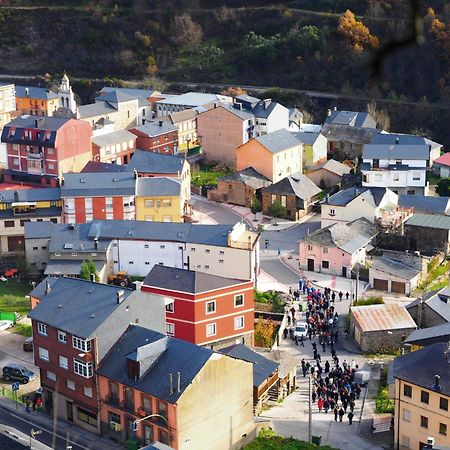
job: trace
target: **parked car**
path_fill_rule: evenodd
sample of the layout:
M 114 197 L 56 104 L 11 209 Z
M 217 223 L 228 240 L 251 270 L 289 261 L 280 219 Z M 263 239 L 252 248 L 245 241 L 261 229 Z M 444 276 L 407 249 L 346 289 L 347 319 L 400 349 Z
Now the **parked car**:
M 12 363 L 3 367 L 3 377 L 5 381 L 14 380 L 22 382 L 23 384 L 27 384 L 28 382 L 33 380 L 36 378 L 36 374 L 25 367 L 17 364 Z
M 2 331 L 6 330 L 12 326 L 13 326 L 14 322 L 10 320 L 1 320 L 0 323 L 0 331 Z
M 33 351 L 33 337 L 29 337 L 24 341 L 23 346 L 23 350 L 26 351 Z
M 299 338 L 302 336 L 306 338 L 307 334 L 307 328 L 308 330 L 307 324 L 303 322 L 299 322 L 296 326 L 294 332 L 294 337 L 298 337 Z

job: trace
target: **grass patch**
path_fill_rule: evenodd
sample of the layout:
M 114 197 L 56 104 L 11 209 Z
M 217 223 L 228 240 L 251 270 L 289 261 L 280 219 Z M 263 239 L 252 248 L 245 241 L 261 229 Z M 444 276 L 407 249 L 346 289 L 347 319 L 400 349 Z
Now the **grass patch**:
M 415 291 L 416 294 L 420 294 L 425 291 L 429 291 L 443 288 L 448 286 L 448 279 L 444 275 L 450 270 L 449 261 L 446 260 L 440 264 L 438 259 L 440 258 L 436 257 L 428 264 L 427 268 L 428 272 L 427 275 L 420 285 Z
M 368 297 L 364 299 L 361 299 L 355 302 L 353 306 L 367 306 L 379 304 L 384 304 L 384 301 L 382 297 L 380 296 L 371 296 L 373 297 Z
M 279 293 L 275 291 L 268 291 L 262 292 L 255 289 L 255 301 L 260 303 L 269 304 L 271 305 L 271 312 L 278 313 L 283 313 L 284 311 L 285 302 Z
M 19 282 L 15 280 L 10 280 L 7 282 L 0 282 L 0 311 L 9 312 L 17 312 L 23 315 L 30 311 L 30 300 L 25 297 L 32 290 L 28 282 Z
M 378 413 L 387 413 L 394 414 L 394 404 L 395 404 L 394 400 L 389 398 L 388 396 L 387 377 L 387 373 L 388 369 L 384 368 L 381 374 L 379 387 L 375 403 L 376 403 L 376 407 L 375 412 Z
M 217 187 L 217 179 L 229 173 L 230 172 L 222 168 L 204 165 L 202 165 L 199 171 L 193 171 L 191 174 L 191 184 L 197 187 L 206 186 L 212 186 Z
M 319 446 L 303 441 L 292 438 L 286 438 L 277 434 L 271 430 L 267 429 L 263 429 L 260 433 L 257 438 L 244 447 L 243 450 L 337 450 L 327 445 L 323 446 Z
M 31 337 L 32 335 L 32 329 L 31 325 L 29 325 L 21 323 L 17 323 L 9 330 L 11 331 L 18 334 L 28 337 Z

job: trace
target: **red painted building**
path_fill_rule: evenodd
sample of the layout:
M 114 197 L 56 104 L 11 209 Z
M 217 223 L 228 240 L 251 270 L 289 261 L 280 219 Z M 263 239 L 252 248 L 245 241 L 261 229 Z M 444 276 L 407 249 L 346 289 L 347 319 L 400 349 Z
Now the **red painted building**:
M 231 344 L 242 343 L 252 346 L 253 340 L 254 318 L 254 289 L 253 282 L 221 277 L 193 271 L 163 266 L 155 265 L 146 277 L 142 286 L 143 291 L 162 296 L 173 301 L 166 305 L 166 327 L 167 334 L 199 345 L 206 345 L 212 348 L 220 348 Z
M 58 177 L 65 172 L 79 172 L 91 158 L 91 140 L 92 130 L 87 122 L 81 120 L 50 117 L 22 116 L 15 119 L 5 126 L 2 133 L 1 141 L 7 144 L 7 154 L 8 166 L 10 170 L 36 175 L 48 175 Z
M 157 153 L 170 154 L 177 154 L 178 152 L 177 144 L 178 140 L 178 128 L 174 125 L 167 121 L 161 120 L 157 122 L 148 122 L 144 125 L 134 128 L 129 129 L 129 131 L 137 136 L 136 144 L 136 148 Z

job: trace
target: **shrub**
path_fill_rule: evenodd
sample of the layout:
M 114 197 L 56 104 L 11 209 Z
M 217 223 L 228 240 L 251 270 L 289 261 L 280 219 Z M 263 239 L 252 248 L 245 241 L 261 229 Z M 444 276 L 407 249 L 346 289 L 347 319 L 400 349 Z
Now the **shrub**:
M 384 304 L 384 301 L 382 297 L 380 296 L 372 296 L 374 297 L 370 297 L 363 299 L 361 299 L 356 302 L 355 302 L 353 306 L 367 306 L 379 304 Z
M 274 201 L 268 210 L 269 215 L 273 217 L 280 218 L 286 218 L 288 213 L 286 207 L 283 206 L 279 200 Z

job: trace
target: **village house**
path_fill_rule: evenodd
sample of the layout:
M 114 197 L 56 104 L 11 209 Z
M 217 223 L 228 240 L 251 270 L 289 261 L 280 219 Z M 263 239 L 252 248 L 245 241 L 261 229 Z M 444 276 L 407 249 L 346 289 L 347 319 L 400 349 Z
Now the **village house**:
M 57 223 L 61 222 L 62 202 L 59 188 L 44 188 L 40 189 L 0 190 L 0 252 L 3 253 L 21 251 L 25 251 L 24 225 L 28 222 L 50 222 Z
M 162 118 L 166 121 L 177 127 L 178 131 L 177 135 L 178 139 L 177 145 L 178 153 L 188 153 L 189 150 L 199 145 L 199 142 L 197 130 L 197 121 L 198 111 L 194 109 L 189 109 L 172 113 Z
M 445 154 L 441 156 L 434 160 L 433 165 L 433 173 L 438 176 L 442 178 L 446 178 L 450 177 L 450 153 L 445 153 Z
M 411 316 L 414 320 L 419 328 L 427 328 L 448 323 L 450 322 L 450 288 L 444 288 L 438 291 L 440 292 L 433 291 L 426 293 L 421 297 L 409 303 L 406 307 Z
M 275 202 L 279 202 L 282 206 L 286 208 L 287 214 L 286 218 L 291 220 L 296 221 L 305 215 L 311 212 L 312 206 L 319 200 L 322 190 L 308 178 L 304 175 L 300 173 L 287 177 L 268 187 L 263 189 L 262 196 L 263 214 L 270 215 L 270 209 Z
M 17 109 L 21 114 L 47 116 L 53 116 L 60 106 L 60 100 L 59 95 L 51 90 L 39 87 L 29 87 L 16 85 L 15 89 L 16 103 Z
M 6 124 L 10 122 L 16 109 L 15 89 L 15 85 L 12 83 L 8 83 L 0 82 L 0 98 L 2 98 L 2 102 L 0 104 L 0 132 Z
M 366 306 L 354 306 L 350 308 L 350 331 L 356 342 L 363 352 L 375 352 L 390 351 L 400 348 L 408 335 L 416 328 L 416 324 L 409 314 L 405 307 L 396 303 L 390 303 L 388 304 L 378 304 Z
M 413 348 L 411 349 L 415 350 L 439 342 L 443 342 L 448 343 L 450 340 L 450 321 L 443 324 L 421 329 L 417 329 L 410 334 L 404 342 L 405 345 L 410 344 Z
M 41 176 L 61 177 L 64 172 L 79 172 L 92 157 L 91 150 L 91 140 L 92 130 L 84 121 L 72 119 L 65 119 L 53 117 L 22 116 L 15 119 L 5 126 L 0 140 L 7 145 L 8 169 Z
M 255 436 L 252 402 L 252 365 L 248 362 L 231 358 L 206 348 L 135 325 L 130 325 L 101 364 L 98 373 L 98 385 L 101 404 L 100 418 L 102 434 L 124 444 L 132 442 L 137 447 L 158 441 L 177 450 L 201 449 L 212 448 L 216 450 L 238 450 Z
M 237 148 L 237 171 L 252 167 L 274 183 L 278 182 L 284 178 L 297 173 L 301 173 L 303 169 L 302 158 L 302 145 L 289 131 L 282 129 L 252 139 Z
M 39 367 L 44 411 L 86 430 L 96 433 L 100 433 L 98 385 L 96 370 L 116 342 L 126 330 L 130 323 L 138 323 L 142 326 L 151 328 L 155 332 L 164 332 L 164 302 L 162 298 L 152 299 L 150 294 L 105 284 L 101 284 L 74 278 L 59 277 L 51 285 L 44 280 L 44 294 L 28 316 L 31 320 L 33 331 L 34 362 Z
M 298 132 L 293 134 L 303 145 L 303 167 L 308 168 L 325 163 L 327 160 L 327 140 L 324 135 L 320 133 L 304 132 Z
M 255 281 L 260 271 L 259 263 L 260 255 L 258 233 L 247 230 L 245 224 L 241 222 L 231 225 L 197 225 L 189 223 L 169 223 L 126 220 L 95 220 L 87 224 L 87 228 L 71 234 L 72 230 L 78 230 L 78 225 L 72 223 L 66 224 L 41 223 L 31 222 L 25 225 L 25 243 L 27 262 L 35 262 L 38 267 L 50 259 L 63 257 L 62 248 L 73 251 L 65 253 L 63 259 L 73 259 L 80 265 L 80 257 L 75 248 L 89 249 L 91 253 L 99 253 L 91 256 L 95 263 L 96 256 L 100 256 L 100 249 L 105 248 L 107 270 L 106 275 L 124 270 L 131 276 L 145 277 L 155 264 L 186 269 L 231 278 Z M 49 248 L 55 249 L 49 254 Z M 63 231 L 64 235 L 58 236 Z
M 137 136 L 136 143 L 136 147 L 142 150 L 158 153 L 174 155 L 178 154 L 178 135 L 177 137 L 178 130 L 176 126 L 166 121 L 160 120 L 156 122 L 148 122 L 144 125 L 139 126 L 135 128 L 130 128 L 130 132 Z
M 353 267 L 357 264 L 365 264 L 366 260 L 366 253 L 368 246 L 372 243 L 378 232 L 377 228 L 369 221 L 362 217 L 352 222 L 346 223 L 339 222 L 320 229 L 308 235 L 300 241 L 299 248 L 299 269 L 335 275 L 350 278 Z
M 271 181 L 266 177 L 250 167 L 237 172 L 233 172 L 217 179 L 217 189 L 208 190 L 208 199 L 210 200 L 243 206 L 249 208 L 251 207 L 253 199 L 256 198 L 262 202 L 262 189 L 271 185 Z
M 342 179 L 343 175 L 350 173 L 350 167 L 332 159 L 323 163 L 310 167 L 305 170 L 305 175 L 318 186 L 322 188 L 332 188 L 341 184 Z
M 136 148 L 136 135 L 126 130 L 119 130 L 110 133 L 98 135 L 92 137 L 92 157 L 93 161 L 117 164 L 119 165 L 128 163 Z
M 302 112 L 296 108 L 289 108 L 289 131 L 294 132 L 299 132 L 303 124 L 303 117 L 304 117 Z
M 450 396 L 450 370 L 448 348 L 448 343 L 441 342 L 430 345 L 422 349 L 397 357 L 393 362 L 390 370 L 395 381 L 394 390 L 395 407 L 394 412 L 394 447 L 400 450 L 433 448 L 437 450 L 446 449 L 450 446 L 449 430 L 450 424 L 449 404 Z
M 253 344 L 254 314 L 254 286 L 252 281 L 246 281 L 228 278 L 195 271 L 155 265 L 143 282 L 142 290 L 164 298 L 171 303 L 166 304 L 166 330 L 168 335 L 214 349 L 220 348 L 237 343 Z

